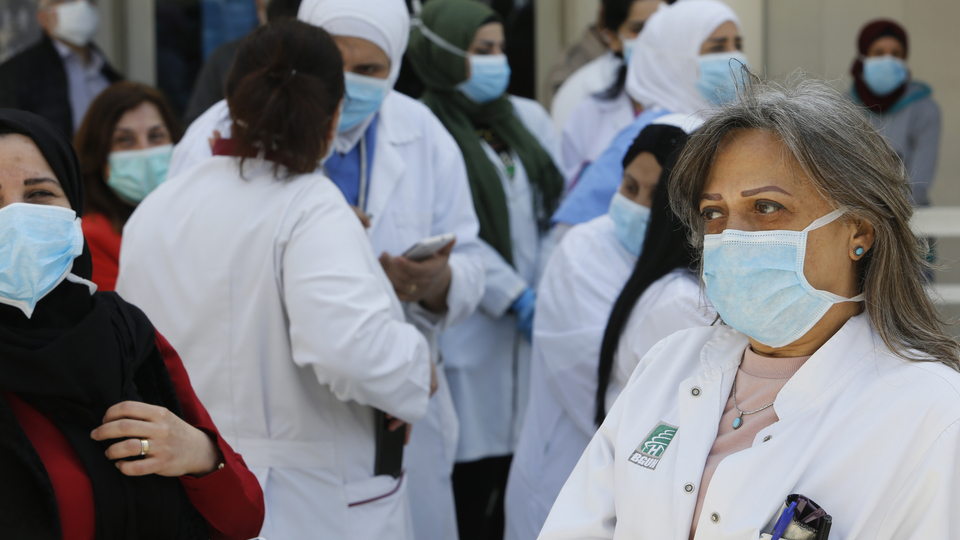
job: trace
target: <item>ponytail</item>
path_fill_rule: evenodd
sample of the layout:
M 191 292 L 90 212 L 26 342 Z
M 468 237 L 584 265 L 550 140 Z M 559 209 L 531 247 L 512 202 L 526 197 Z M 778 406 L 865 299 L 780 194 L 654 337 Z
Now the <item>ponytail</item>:
M 329 148 L 334 119 L 344 92 L 343 65 L 339 50 L 331 36 L 324 30 L 293 19 L 284 19 L 256 29 L 242 44 L 227 81 L 227 100 L 233 120 L 232 136 L 242 148 L 253 148 L 268 155 L 276 164 L 274 172 L 279 175 L 279 166 L 285 167 L 288 176 L 314 171 Z

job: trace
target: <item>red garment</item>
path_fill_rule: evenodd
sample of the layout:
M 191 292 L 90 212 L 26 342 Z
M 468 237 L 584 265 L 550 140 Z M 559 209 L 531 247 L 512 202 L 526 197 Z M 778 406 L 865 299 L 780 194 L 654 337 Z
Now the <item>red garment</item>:
M 213 438 L 223 457 L 224 468 L 200 478 L 185 476 L 179 478 L 190 501 L 206 520 L 211 540 L 244 540 L 258 536 L 264 517 L 264 505 L 262 491 L 257 479 L 246 467 L 240 455 L 235 453 L 221 437 L 208 413 L 195 394 L 179 355 L 158 332 L 156 344 L 165 362 L 180 401 L 185 421 L 208 434 Z M 88 477 L 76 453 L 62 434 L 48 418 L 13 394 L 2 392 L 13 413 L 38 453 L 51 480 L 58 505 L 64 540 L 93 540 L 95 536 L 95 519 L 92 488 Z
M 116 233 L 110 220 L 101 213 L 90 213 L 83 216 L 82 221 L 82 229 L 91 252 L 93 267 L 92 281 L 97 285 L 99 291 L 114 291 L 119 269 L 119 258 L 122 236 Z
M 48 473 L 56 498 L 64 540 L 95 540 L 95 510 L 93 493 L 91 483 L 78 456 L 66 438 L 56 427 L 50 419 L 12 393 L 2 392 L 3 397 L 34 447 Z

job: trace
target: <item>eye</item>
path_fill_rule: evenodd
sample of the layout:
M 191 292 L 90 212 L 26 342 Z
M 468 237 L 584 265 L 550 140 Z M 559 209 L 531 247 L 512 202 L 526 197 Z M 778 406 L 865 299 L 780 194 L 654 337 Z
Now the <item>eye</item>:
M 718 209 L 714 207 L 709 207 L 700 211 L 701 215 L 705 221 L 712 221 L 719 218 L 723 217 L 723 213 Z
M 755 206 L 756 211 L 761 214 L 771 214 L 779 210 L 783 210 L 783 206 L 773 202 L 767 201 L 758 201 Z
M 27 196 L 28 199 L 35 200 L 41 200 L 49 198 L 55 197 L 56 195 L 50 191 L 43 189 L 37 189 L 31 191 Z

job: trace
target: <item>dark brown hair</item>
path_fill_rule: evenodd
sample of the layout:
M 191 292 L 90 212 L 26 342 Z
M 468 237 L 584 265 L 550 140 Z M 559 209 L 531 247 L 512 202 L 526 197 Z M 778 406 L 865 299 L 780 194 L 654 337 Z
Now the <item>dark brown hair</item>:
M 344 94 L 343 64 L 339 49 L 331 36 L 324 30 L 294 19 L 282 19 L 254 30 L 241 44 L 225 85 L 228 104 L 233 121 L 231 137 L 243 148 L 255 148 L 270 155 L 270 159 L 276 163 L 274 174 L 280 179 L 280 166 L 286 167 L 285 177 L 314 171 L 332 143 L 329 139 L 338 106 Z
M 144 84 L 128 81 L 120 81 L 108 87 L 92 102 L 74 138 L 74 145 L 79 156 L 84 185 L 85 197 L 84 213 L 99 212 L 106 216 L 119 234 L 135 207 L 119 198 L 107 184 L 103 174 L 112 148 L 114 131 L 122 115 L 146 102 L 153 104 L 159 112 L 174 144 L 178 142 L 184 133 L 171 107 L 160 91 Z

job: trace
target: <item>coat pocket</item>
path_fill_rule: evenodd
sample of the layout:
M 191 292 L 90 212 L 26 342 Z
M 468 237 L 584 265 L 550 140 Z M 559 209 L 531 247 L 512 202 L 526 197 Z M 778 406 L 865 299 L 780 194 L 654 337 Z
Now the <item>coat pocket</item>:
M 395 479 L 387 475 L 381 475 L 355 482 L 347 483 L 344 487 L 353 537 L 359 539 L 374 538 L 413 539 L 412 522 L 405 483 L 405 474 L 401 474 L 399 478 Z

